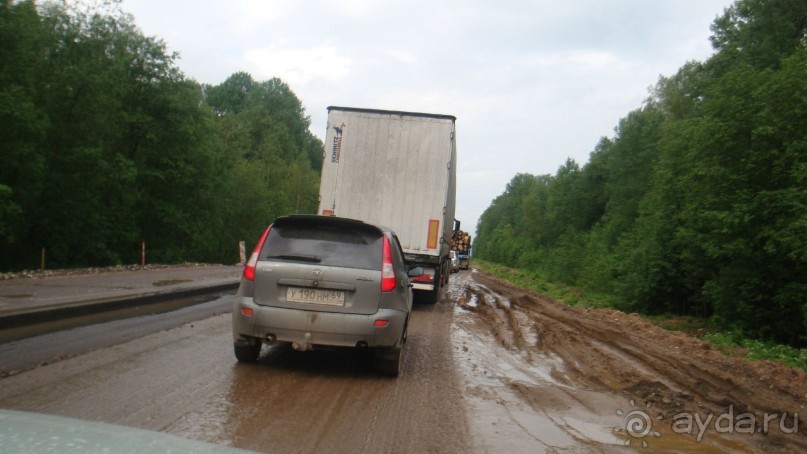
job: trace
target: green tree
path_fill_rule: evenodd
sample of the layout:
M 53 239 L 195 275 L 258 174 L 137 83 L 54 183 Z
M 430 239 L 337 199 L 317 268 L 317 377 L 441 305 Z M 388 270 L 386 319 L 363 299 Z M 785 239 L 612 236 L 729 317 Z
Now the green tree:
M 323 145 L 309 130 L 310 121 L 294 92 L 278 78 L 256 83 L 247 73 L 236 73 L 220 86 L 200 86 L 178 71 L 176 58 L 158 38 L 144 36 L 116 1 L 100 4 L 15 2 L 0 0 L 0 120 L 6 127 L 0 129 L 3 151 L 0 155 L 0 265 L 4 270 L 36 265 L 40 247 L 47 248 L 49 266 L 80 266 L 139 261 L 139 241 L 147 241 L 149 261 L 234 260 L 238 240 L 254 238 L 275 217 L 298 210 L 314 212 Z
M 225 198 L 229 201 L 221 208 L 225 217 L 230 221 L 223 225 L 219 238 L 226 239 L 226 244 L 236 244 L 240 240 L 253 241 L 275 217 L 291 213 L 313 213 L 317 211 L 319 186 L 319 170 L 321 166 L 323 143 L 309 132 L 310 122 L 300 101 L 287 85 L 278 79 L 257 83 L 248 73 L 240 72 L 232 75 L 220 85 L 204 87 L 205 99 L 215 113 L 222 155 L 227 157 L 220 168 L 226 176 Z
M 782 59 L 788 56 L 798 49 L 803 49 L 807 43 L 807 3 L 800 0 L 739 0 L 725 10 L 724 14 L 716 19 L 711 28 L 713 33 L 711 37 L 712 45 L 718 51 L 710 63 L 719 67 L 723 71 L 730 71 L 736 64 L 743 63 L 748 64 L 755 68 L 778 68 Z
M 807 196 L 804 189 L 805 135 L 805 115 L 807 111 L 807 80 L 805 70 L 807 52 L 802 50 L 782 61 L 781 70 L 757 70 L 745 64 L 725 74 L 714 84 L 704 105 L 706 120 L 701 123 L 698 144 L 688 152 L 690 167 L 683 178 L 690 190 L 682 205 L 683 221 L 676 234 L 685 261 L 682 266 L 703 280 L 702 297 L 714 307 L 715 315 L 727 325 L 734 325 L 757 335 L 795 344 L 803 334 L 801 314 L 805 277 L 804 246 L 795 239 L 805 234 Z
M 44 84 L 42 76 L 46 68 L 42 51 L 50 40 L 50 32 L 39 16 L 34 2 L 12 2 L 8 0 L 0 0 L 0 60 L 0 141 L 2 149 L 0 153 L 0 267 L 6 267 L 24 246 L 29 225 L 24 214 L 27 209 L 35 204 L 36 197 L 42 190 L 42 175 L 45 169 L 45 161 L 39 152 L 43 145 L 48 125 L 48 119 L 39 102 L 39 93 Z

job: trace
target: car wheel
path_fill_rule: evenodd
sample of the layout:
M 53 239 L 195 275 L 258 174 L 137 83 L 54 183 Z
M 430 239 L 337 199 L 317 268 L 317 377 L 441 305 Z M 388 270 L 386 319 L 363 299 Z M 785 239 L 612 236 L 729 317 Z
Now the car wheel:
M 385 354 L 384 357 L 376 357 L 376 369 L 383 375 L 396 378 L 400 375 L 401 361 L 401 350 L 397 350 L 395 353 L 389 354 Z
M 394 377 L 398 377 L 400 373 L 402 358 L 402 348 L 392 348 L 394 349 L 383 350 L 377 353 L 375 359 L 375 366 L 377 371 L 385 376 Z
M 391 348 L 377 350 L 374 360 L 375 366 L 377 371 L 382 374 L 391 377 L 398 377 L 401 371 L 403 351 L 407 344 L 408 330 L 408 316 L 403 331 L 397 345 Z
M 236 357 L 239 362 L 252 363 L 256 361 L 260 353 L 262 345 L 261 342 L 255 342 L 251 344 L 244 346 L 240 346 L 237 344 L 234 345 L 234 352 Z

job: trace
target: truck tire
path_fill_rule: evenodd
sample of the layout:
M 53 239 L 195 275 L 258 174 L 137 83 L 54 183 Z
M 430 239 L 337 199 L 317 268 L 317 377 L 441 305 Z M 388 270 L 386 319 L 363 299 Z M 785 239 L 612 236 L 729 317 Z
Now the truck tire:
M 420 293 L 419 303 L 420 302 L 427 304 L 435 304 L 439 300 L 440 288 L 439 284 L 438 287 L 433 290 Z

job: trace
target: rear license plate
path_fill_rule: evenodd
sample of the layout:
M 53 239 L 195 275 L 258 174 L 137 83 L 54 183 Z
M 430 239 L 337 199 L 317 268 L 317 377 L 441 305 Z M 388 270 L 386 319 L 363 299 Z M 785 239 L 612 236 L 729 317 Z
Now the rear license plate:
M 319 304 L 337 306 L 344 306 L 345 296 L 343 291 L 312 289 L 292 287 L 288 287 L 286 297 L 287 301 L 293 302 L 315 304 Z

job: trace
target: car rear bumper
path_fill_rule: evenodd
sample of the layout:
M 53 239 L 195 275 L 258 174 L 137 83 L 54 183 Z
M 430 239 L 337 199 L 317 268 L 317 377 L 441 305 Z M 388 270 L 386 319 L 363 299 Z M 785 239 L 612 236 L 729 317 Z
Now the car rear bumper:
M 295 343 L 297 348 L 305 350 L 321 347 L 354 347 L 358 346 L 377 347 L 395 347 L 401 338 L 407 317 L 406 312 L 389 309 L 380 309 L 374 314 L 369 315 L 311 311 L 263 306 L 255 304 L 252 298 L 236 296 L 233 309 L 233 338 L 236 343 L 244 341 L 246 337 L 257 338 L 267 341 Z M 242 309 L 252 310 L 252 316 L 243 316 Z M 386 326 L 376 326 L 376 321 L 387 320 Z

